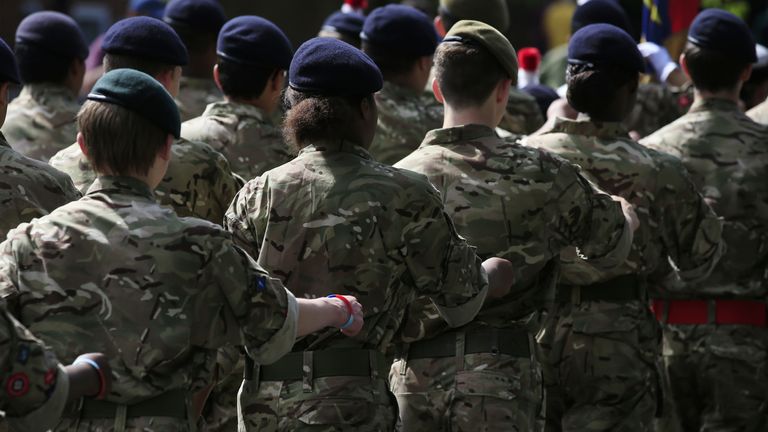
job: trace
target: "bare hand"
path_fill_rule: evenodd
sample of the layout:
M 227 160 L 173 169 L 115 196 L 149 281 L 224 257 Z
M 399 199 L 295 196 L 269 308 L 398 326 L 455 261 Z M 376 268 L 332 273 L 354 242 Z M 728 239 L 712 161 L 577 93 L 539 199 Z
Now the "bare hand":
M 112 373 L 110 365 L 106 356 L 100 353 L 87 353 L 78 357 L 78 359 L 87 359 L 93 361 L 98 367 L 98 369 L 92 365 L 86 362 L 77 360 L 71 365 L 64 367 L 70 379 L 70 397 L 77 398 L 81 396 L 88 396 L 102 399 L 111 392 L 112 380 Z
M 351 303 L 353 313 L 352 316 L 353 317 L 351 325 L 341 331 L 344 335 L 352 337 L 360 333 L 364 324 L 364 320 L 363 307 L 354 296 L 345 295 L 344 297 Z M 339 323 L 338 321 L 336 327 L 341 327 L 348 322 L 350 315 L 345 302 L 338 298 L 330 298 L 334 306 L 341 312 L 338 315 L 342 318 Z
M 482 265 L 488 275 L 489 287 L 487 298 L 500 298 L 505 296 L 510 292 L 514 279 L 514 272 L 512 264 L 508 260 L 496 257 L 492 257 L 484 261 Z

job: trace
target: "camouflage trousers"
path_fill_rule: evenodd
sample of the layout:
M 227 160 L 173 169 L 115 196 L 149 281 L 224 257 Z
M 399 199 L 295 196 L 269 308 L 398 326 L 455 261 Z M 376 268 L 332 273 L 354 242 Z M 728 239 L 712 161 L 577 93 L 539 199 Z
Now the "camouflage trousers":
M 243 380 L 244 359 L 239 347 L 227 346 L 217 351 L 217 368 L 219 376 L 219 381 L 210 394 L 204 412 L 200 429 L 204 432 L 230 432 L 237 429 L 237 395 Z
M 395 361 L 390 371 L 390 386 L 398 401 L 402 431 L 535 431 L 542 411 L 542 394 L 543 388 L 539 363 L 530 358 L 515 357 L 504 354 L 479 353 L 465 355 L 461 366 L 454 357 Z
M 583 302 L 578 305 L 568 305 L 551 317 L 546 329 L 538 339 L 546 357 L 545 378 L 547 393 L 546 430 L 550 432 L 559 431 L 628 431 L 654 431 L 655 418 L 660 410 L 661 401 L 660 328 L 646 305 L 639 301 L 626 304 L 615 304 L 600 302 Z
M 664 325 L 663 357 L 670 379 L 673 399 L 677 416 L 684 431 L 720 432 L 731 431 L 768 431 L 768 329 L 741 325 Z
M 395 427 L 397 408 L 393 397 L 389 391 L 385 380 L 366 377 L 325 377 L 314 379 L 309 388 L 304 387 L 304 381 L 268 381 L 244 380 L 238 396 L 238 428 L 239 432 L 302 431 L 320 432 L 343 431 L 392 431 Z

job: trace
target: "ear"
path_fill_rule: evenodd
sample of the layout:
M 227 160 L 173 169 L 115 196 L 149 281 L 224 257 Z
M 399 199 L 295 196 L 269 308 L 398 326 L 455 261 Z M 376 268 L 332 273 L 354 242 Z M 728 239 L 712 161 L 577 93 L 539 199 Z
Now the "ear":
M 433 57 L 431 56 L 425 56 L 420 59 L 419 64 L 419 69 L 422 71 L 427 72 L 431 71 L 433 62 Z
M 219 66 L 217 63 L 213 68 L 213 78 L 216 85 L 223 93 L 223 90 L 220 81 L 219 70 Z
M 432 84 L 432 89 L 435 97 L 438 102 L 442 104 L 445 104 L 444 97 L 438 84 L 437 80 L 433 77 Z
M 687 77 L 690 78 L 690 74 L 688 70 L 687 64 L 686 57 L 684 53 L 681 53 L 679 59 L 679 63 L 682 69 Z
M 78 132 L 76 137 L 76 141 L 82 153 L 87 157 L 88 153 L 86 145 L 83 134 L 80 132 Z
M 169 134 L 168 134 L 165 145 L 160 149 L 158 156 L 165 161 L 169 161 L 171 157 L 171 147 L 174 141 L 174 139 L 173 135 Z
M 751 76 L 752 70 L 753 70 L 753 66 L 751 64 L 741 72 L 740 77 L 740 82 L 744 82 L 748 81 Z
M 439 34 L 441 38 L 445 37 L 445 36 L 447 32 L 443 21 L 439 14 L 434 19 L 434 25 L 438 34 Z
M 272 91 L 276 92 L 277 91 L 282 91 L 284 85 L 285 75 L 286 70 L 277 70 L 273 75 L 270 86 Z
M 506 105 L 509 95 L 512 83 L 512 79 L 504 79 L 497 84 L 496 93 L 496 103 Z

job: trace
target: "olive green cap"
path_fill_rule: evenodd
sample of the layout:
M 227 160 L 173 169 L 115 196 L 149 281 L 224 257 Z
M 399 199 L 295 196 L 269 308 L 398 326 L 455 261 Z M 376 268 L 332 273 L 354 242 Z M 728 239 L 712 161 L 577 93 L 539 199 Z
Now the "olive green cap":
M 498 61 L 502 67 L 509 75 L 513 80 L 517 79 L 518 68 L 517 55 L 512 45 L 506 37 L 496 29 L 489 25 L 480 21 L 464 20 L 455 24 L 443 39 L 443 43 L 450 43 L 454 42 L 470 44 L 478 44 L 486 48 Z
M 440 4 L 439 8 L 440 12 L 451 18 L 455 21 L 466 20 L 474 20 L 486 23 L 503 33 L 507 31 L 510 25 L 508 8 L 505 0 L 440 0 Z

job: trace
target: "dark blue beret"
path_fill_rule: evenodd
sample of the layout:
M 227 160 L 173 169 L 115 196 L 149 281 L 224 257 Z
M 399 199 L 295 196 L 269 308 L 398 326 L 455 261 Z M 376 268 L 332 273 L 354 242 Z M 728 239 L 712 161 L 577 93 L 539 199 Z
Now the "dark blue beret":
M 130 10 L 138 14 L 152 17 L 158 19 L 162 19 L 166 5 L 164 1 L 156 0 L 131 0 L 129 6 Z
M 611 24 L 622 29 L 626 32 L 630 32 L 630 22 L 626 13 L 620 4 L 615 0 L 591 0 L 576 8 L 572 17 L 571 24 L 571 32 L 574 33 L 580 29 L 588 25 L 602 23 Z
M 522 91 L 534 97 L 539 108 L 545 118 L 549 107 L 552 103 L 560 98 L 555 90 L 548 86 L 540 84 L 532 84 L 522 88 Z
M 361 39 L 373 45 L 390 51 L 413 56 L 428 56 L 434 53 L 438 43 L 438 37 L 434 25 L 427 15 L 413 7 L 396 4 L 390 4 L 373 10 L 365 20 L 361 35 Z
M 591 24 L 577 31 L 570 39 L 568 49 L 568 64 L 591 64 L 596 66 L 607 65 L 618 66 L 631 71 L 644 72 L 645 68 L 644 60 L 635 42 L 627 32 L 610 24 Z
M 690 27 L 687 40 L 703 49 L 715 51 L 730 55 L 735 60 L 746 63 L 753 63 L 757 61 L 754 39 L 749 28 L 743 20 L 728 12 L 718 9 L 706 9 L 697 15 Z
M 223 8 L 217 0 L 173 0 L 167 4 L 163 20 L 173 26 L 179 25 L 206 31 L 217 35 L 226 21 L 226 16 Z
M 173 98 L 161 84 L 149 75 L 133 69 L 115 69 L 105 74 L 97 81 L 87 99 L 93 101 L 118 105 L 138 114 L 161 129 L 177 138 L 180 138 L 180 128 L 181 122 L 178 108 Z
M 188 55 L 185 46 L 174 30 L 163 21 L 153 18 L 143 16 L 124 19 L 113 24 L 106 32 L 103 41 L 102 48 L 106 53 L 130 56 L 149 59 L 173 65 L 186 65 L 188 61 Z
M 358 39 L 362 30 L 365 19 L 363 15 L 356 13 L 346 13 L 338 11 L 329 16 L 324 22 L 321 29 L 327 31 L 333 31 L 345 35 L 351 36 Z
M 257 16 L 239 16 L 227 22 L 219 33 L 217 45 L 217 54 L 221 57 L 232 62 L 250 65 L 262 65 L 287 70 L 290 65 L 293 53 L 292 45 L 285 34 L 280 28 L 270 21 Z
M 1 37 L 0 39 L 0 83 L 11 82 L 18 84 L 21 82 L 15 56 L 13 52 Z
M 89 50 L 83 34 L 77 23 L 67 15 L 58 12 L 48 11 L 42 11 L 27 16 L 19 25 L 16 32 L 15 43 L 33 47 L 38 47 L 46 51 L 68 59 L 75 58 L 83 60 L 88 56 Z
M 289 83 L 290 87 L 300 92 L 313 93 L 329 96 L 364 96 L 372 94 L 380 90 L 384 84 L 381 72 L 374 62 L 364 53 L 358 49 L 342 41 L 331 38 L 313 38 L 301 45 L 295 55 L 289 69 Z

